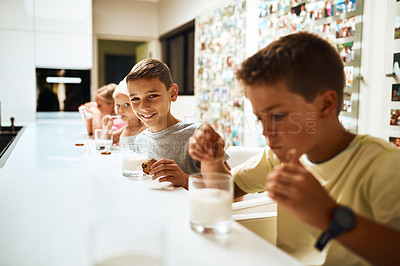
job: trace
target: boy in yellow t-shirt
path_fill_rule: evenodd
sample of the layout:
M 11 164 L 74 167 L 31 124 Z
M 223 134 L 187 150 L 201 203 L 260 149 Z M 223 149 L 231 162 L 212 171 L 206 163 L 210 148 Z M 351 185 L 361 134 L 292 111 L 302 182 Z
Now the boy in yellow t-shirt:
M 239 197 L 245 194 L 267 190 L 270 197 L 278 201 L 277 240 L 278 246 L 304 263 L 311 265 L 343 265 L 396 264 L 400 259 L 398 249 L 400 245 L 400 173 L 395 166 L 400 162 L 400 152 L 386 142 L 370 136 L 353 134 L 345 130 L 337 118 L 341 108 L 345 81 L 344 67 L 339 54 L 328 42 L 313 34 L 301 32 L 282 37 L 243 62 L 237 76 L 244 87 L 246 96 L 252 104 L 253 111 L 262 124 L 269 148 L 231 171 L 235 181 L 235 196 Z M 229 172 L 222 163 L 224 142 L 211 126 L 204 123 L 193 135 L 189 142 L 189 154 L 201 163 L 201 171 Z

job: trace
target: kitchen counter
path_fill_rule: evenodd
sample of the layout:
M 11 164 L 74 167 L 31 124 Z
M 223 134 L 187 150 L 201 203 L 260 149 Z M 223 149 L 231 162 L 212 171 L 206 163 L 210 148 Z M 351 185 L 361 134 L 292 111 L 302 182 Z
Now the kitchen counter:
M 145 215 L 163 219 L 167 225 L 168 236 L 165 251 L 165 265 L 181 266 L 192 265 L 299 265 L 297 261 L 234 221 L 231 233 L 221 237 L 217 237 L 195 233 L 190 229 L 188 195 L 186 189 L 166 187 L 150 179 L 140 181 L 127 179 L 121 175 L 121 159 L 119 153 L 114 152 L 110 155 L 102 155 L 95 151 L 93 140 L 86 135 L 80 119 L 54 120 L 40 120 L 27 126 L 0 173 L 0 265 L 15 266 L 90 266 L 90 233 L 93 223 L 111 216 L 115 217 Z M 74 146 L 78 142 L 86 144 L 83 146 Z

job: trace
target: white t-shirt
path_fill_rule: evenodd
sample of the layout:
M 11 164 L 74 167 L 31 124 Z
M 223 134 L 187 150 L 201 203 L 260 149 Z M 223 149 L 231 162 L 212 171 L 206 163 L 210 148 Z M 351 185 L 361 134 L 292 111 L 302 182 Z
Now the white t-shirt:
M 149 146 L 149 158 L 153 158 L 157 160 L 162 159 L 167 159 L 174 160 L 181 169 L 187 174 L 198 172 L 200 172 L 200 163 L 190 157 L 188 153 L 188 141 L 195 131 L 201 124 L 182 121 L 179 122 L 163 130 L 153 133 L 146 129 L 136 136 L 135 143 L 143 143 Z

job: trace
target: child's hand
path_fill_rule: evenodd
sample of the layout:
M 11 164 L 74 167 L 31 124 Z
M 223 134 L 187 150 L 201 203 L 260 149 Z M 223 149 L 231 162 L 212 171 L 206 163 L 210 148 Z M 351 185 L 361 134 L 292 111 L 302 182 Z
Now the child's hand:
M 83 106 L 88 110 L 98 109 L 97 104 L 96 102 L 87 102 L 82 105 L 80 106 Z
M 188 151 L 192 158 L 203 163 L 219 161 L 219 162 L 223 160 L 225 155 L 224 148 L 224 141 L 220 135 L 208 124 L 202 124 L 199 129 L 196 130 L 193 135 L 189 140 L 189 144 Z
M 320 228 L 321 229 L 326 229 L 330 222 L 330 217 L 331 213 L 337 205 L 335 202 L 312 174 L 306 170 L 300 162 L 295 150 L 290 150 L 288 156 L 289 157 L 287 163 L 284 163 L 268 175 L 266 185 L 266 189 L 269 193 L 269 196 L 294 214 L 299 218 L 304 221 Z
M 188 187 L 188 179 L 189 175 L 188 175 L 182 171 L 175 161 L 166 159 L 160 159 L 151 166 L 149 174 L 152 175 L 152 179 L 154 180 L 160 177 L 159 182 L 171 182 L 174 186 L 178 187 L 181 186 L 185 188 L 186 190 Z
M 103 127 L 107 127 L 107 124 L 108 126 L 110 122 L 112 125 L 112 119 L 111 115 L 105 115 L 102 119 L 102 121 Z

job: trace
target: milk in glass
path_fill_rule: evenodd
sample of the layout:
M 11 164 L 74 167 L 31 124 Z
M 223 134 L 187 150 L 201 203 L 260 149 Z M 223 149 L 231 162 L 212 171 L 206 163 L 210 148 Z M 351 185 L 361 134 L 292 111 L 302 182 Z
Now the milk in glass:
M 142 164 L 148 160 L 147 156 L 135 153 L 128 153 L 123 155 L 122 160 L 122 174 L 127 177 L 136 178 L 143 178 L 143 171 Z
M 216 224 L 214 223 L 229 221 L 231 218 L 231 212 L 232 196 L 229 191 L 213 188 L 204 188 L 193 191 L 190 196 L 190 205 L 191 213 L 190 217 L 192 221 L 196 223 L 207 224 Z

